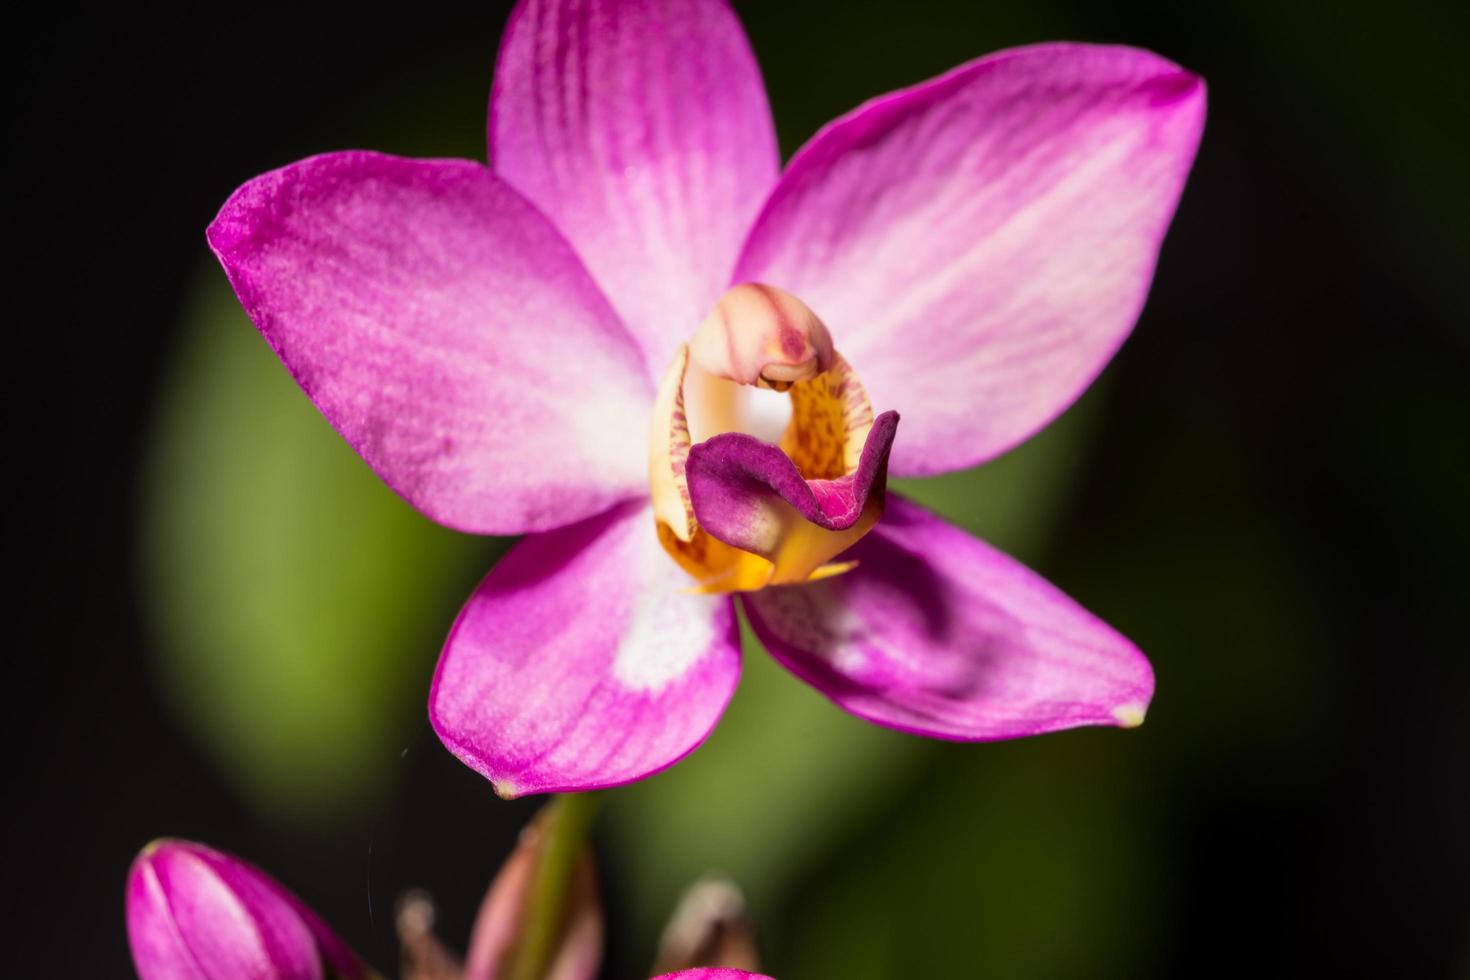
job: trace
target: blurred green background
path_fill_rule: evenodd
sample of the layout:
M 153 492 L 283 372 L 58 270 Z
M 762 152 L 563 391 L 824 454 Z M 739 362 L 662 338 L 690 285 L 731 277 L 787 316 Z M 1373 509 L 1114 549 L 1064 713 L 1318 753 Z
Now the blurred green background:
M 980 746 L 929 743 L 849 719 L 773 663 L 748 636 L 743 686 L 714 737 L 684 764 L 639 785 L 609 792 L 598 838 L 611 924 L 608 976 L 643 977 L 659 930 L 685 884 L 710 871 L 735 879 L 753 903 L 770 972 L 781 978 L 1454 975 L 1470 969 L 1465 555 L 1470 544 L 1470 421 L 1464 273 L 1470 253 L 1464 9 L 1427 7 L 1034 3 L 738 3 L 762 66 L 787 155 L 826 120 L 867 98 L 999 47 L 1056 38 L 1139 43 L 1201 72 L 1212 87 L 1206 140 L 1135 337 L 1083 401 L 1032 442 L 976 471 L 899 487 L 1037 568 L 1144 648 L 1159 676 L 1147 725 Z M 119 895 L 127 860 L 148 838 L 165 832 L 207 840 L 271 867 L 381 966 L 394 961 L 389 906 L 403 887 L 427 885 L 441 901 L 445 936 L 462 945 L 477 898 L 536 802 L 503 803 L 437 745 L 423 717 L 431 667 L 458 604 L 509 542 L 463 537 L 433 526 L 384 488 L 318 416 L 250 326 L 203 246 L 203 225 L 239 181 L 309 153 L 360 145 L 408 155 L 483 157 L 483 110 L 504 6 L 389 23 L 309 11 L 279 20 L 88 23 L 37 36 L 25 123 L 59 141 L 106 146 L 110 163 L 63 163 L 47 178 L 68 189 L 47 227 L 74 250 L 79 228 L 91 246 L 64 347 L 82 352 L 88 397 L 49 424 L 58 519 L 42 538 L 36 583 L 52 639 L 22 677 L 35 691 L 23 809 L 44 836 L 86 840 L 40 870 L 36 895 L 71 895 L 67 933 L 87 940 L 38 959 L 70 976 L 126 971 Z M 78 132 L 75 105 L 91 105 L 96 132 Z M 43 62 L 71 88 L 41 84 Z

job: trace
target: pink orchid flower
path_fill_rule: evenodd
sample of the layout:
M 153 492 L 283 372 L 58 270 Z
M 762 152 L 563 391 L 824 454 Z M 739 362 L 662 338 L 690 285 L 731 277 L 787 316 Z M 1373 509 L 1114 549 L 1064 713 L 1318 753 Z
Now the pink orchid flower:
M 344 152 L 309 158 L 246 183 L 226 204 L 207 234 L 244 307 L 310 398 L 382 479 L 430 518 L 470 533 L 526 535 L 470 596 L 445 646 L 430 696 L 431 721 L 447 747 L 507 795 L 621 785 L 673 764 L 707 736 L 733 693 L 740 668 L 735 602 L 772 655 L 844 709 L 881 725 L 943 739 L 989 741 L 1087 725 L 1137 725 L 1154 692 L 1151 666 L 1134 646 L 1021 564 L 884 488 L 887 475 L 918 477 L 974 466 L 1022 442 L 1069 406 L 1104 367 L 1136 321 L 1201 133 L 1206 99 L 1201 79 L 1156 55 L 1129 47 L 1048 44 L 999 52 L 865 104 L 821 129 L 782 169 L 759 70 L 735 15 L 719 0 L 522 0 L 506 27 L 489 107 L 489 164 Z

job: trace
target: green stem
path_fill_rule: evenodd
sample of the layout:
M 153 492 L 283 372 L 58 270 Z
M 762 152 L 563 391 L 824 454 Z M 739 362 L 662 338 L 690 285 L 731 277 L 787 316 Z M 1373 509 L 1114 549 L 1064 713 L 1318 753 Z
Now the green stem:
M 550 804 L 539 832 L 541 839 L 521 936 L 510 963 L 506 980 L 542 980 L 556 953 L 558 941 L 567 916 L 567 902 L 578 859 L 586 842 L 597 808 L 597 798 L 592 793 L 558 795 Z

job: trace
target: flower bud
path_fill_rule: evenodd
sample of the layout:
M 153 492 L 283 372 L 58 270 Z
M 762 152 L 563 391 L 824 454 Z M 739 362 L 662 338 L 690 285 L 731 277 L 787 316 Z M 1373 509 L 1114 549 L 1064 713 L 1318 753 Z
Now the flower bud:
M 525 936 L 539 862 L 544 861 L 553 831 L 552 821 L 566 819 L 565 797 L 543 809 L 521 835 L 516 847 L 500 869 L 482 902 L 472 933 L 463 980 L 500 980 L 518 973 L 513 967 Z M 603 910 L 590 846 L 581 845 L 569 869 L 561 921 L 552 938 L 540 976 L 545 980 L 590 980 L 597 975 L 601 959 L 604 933 Z
M 719 967 L 750 971 L 759 969 L 760 959 L 756 944 L 755 925 L 747 913 L 743 895 L 734 883 L 723 879 L 703 879 L 685 891 L 662 936 L 654 970 L 658 974 L 671 974 L 700 967 Z
M 349 948 L 301 901 L 259 869 L 201 844 L 162 839 L 146 846 L 133 863 L 127 882 L 126 909 L 129 939 L 135 966 L 142 980 L 364 980 L 370 975 Z

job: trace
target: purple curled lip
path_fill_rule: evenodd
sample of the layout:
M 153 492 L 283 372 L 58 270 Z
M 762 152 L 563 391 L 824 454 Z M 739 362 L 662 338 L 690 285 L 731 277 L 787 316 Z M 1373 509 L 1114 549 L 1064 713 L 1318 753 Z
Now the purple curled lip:
M 878 416 L 867 436 L 855 472 L 836 479 L 805 480 L 792 460 L 780 448 L 743 433 L 723 433 L 691 448 L 686 470 L 690 496 L 701 526 L 720 541 L 748 551 L 761 551 L 761 544 L 751 533 L 755 519 L 778 499 L 790 505 L 807 521 L 826 530 L 846 530 L 859 519 L 873 494 L 882 495 L 886 487 L 887 467 L 899 419 L 897 411 L 887 411 Z

